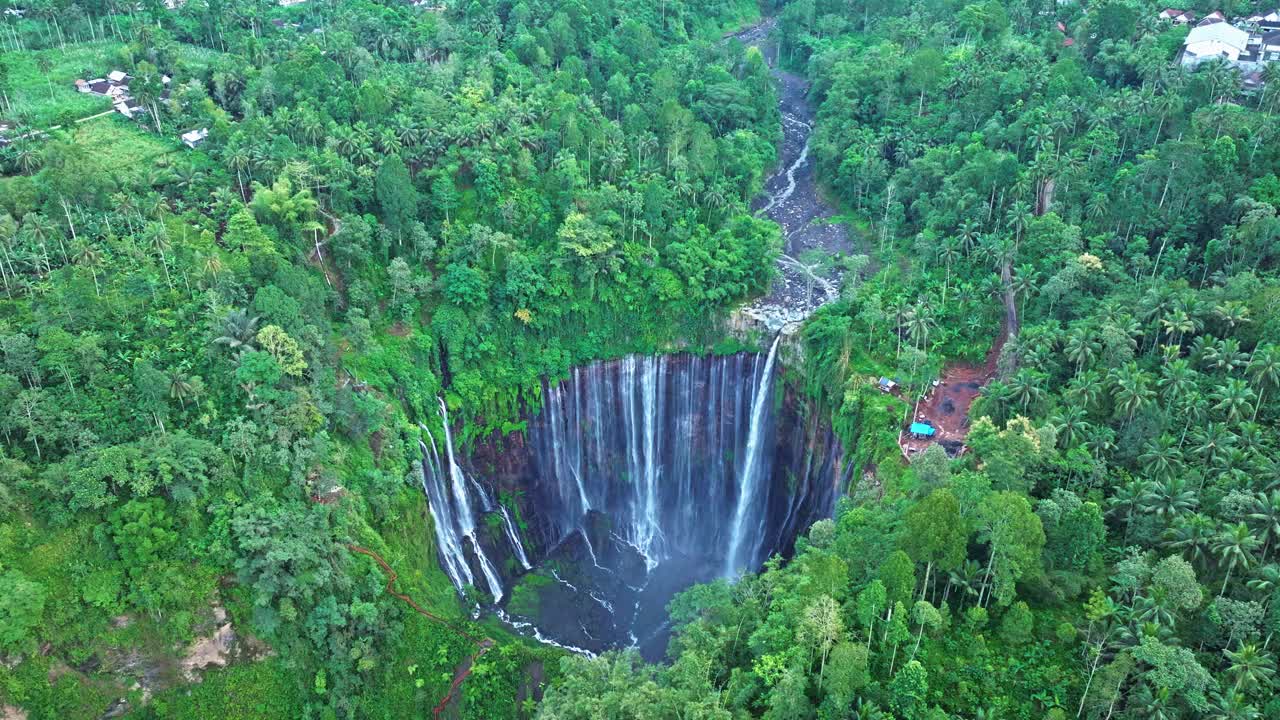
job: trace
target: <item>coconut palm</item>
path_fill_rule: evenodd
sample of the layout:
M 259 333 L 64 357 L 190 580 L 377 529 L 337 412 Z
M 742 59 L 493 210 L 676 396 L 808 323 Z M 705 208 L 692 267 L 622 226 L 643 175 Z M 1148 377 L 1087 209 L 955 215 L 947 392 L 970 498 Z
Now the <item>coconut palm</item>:
M 1069 382 L 1066 392 L 1067 396 L 1072 399 L 1086 409 L 1096 406 L 1103 393 L 1103 384 L 1097 372 L 1090 370 L 1078 374 Z
M 1125 414 L 1127 420 L 1131 420 L 1136 413 L 1149 405 L 1156 395 L 1151 388 L 1152 378 L 1149 373 L 1141 369 L 1132 361 L 1123 366 L 1113 369 L 1108 375 L 1117 409 Z
M 1127 539 L 1129 529 L 1136 516 L 1141 510 L 1149 485 L 1149 481 L 1134 479 L 1116 488 L 1111 498 L 1107 500 L 1107 514 L 1121 519 L 1125 523 Z
M 1199 322 L 1183 308 L 1175 308 L 1164 317 L 1160 319 L 1160 325 L 1164 329 L 1166 341 L 1180 347 L 1184 337 L 1188 334 L 1196 332 L 1199 328 Z
M 77 262 L 81 265 L 90 269 L 94 283 L 96 296 L 101 297 L 100 287 L 98 275 L 98 269 L 102 266 L 103 260 L 103 254 L 94 243 L 90 242 L 84 244 L 77 255 Z
M 1095 458 L 1100 458 L 1105 454 L 1115 449 L 1115 433 L 1111 428 L 1103 426 L 1096 426 L 1088 434 L 1085 444 L 1086 448 L 1092 453 Z
M 1081 326 L 1076 326 L 1069 331 L 1064 346 L 1064 352 L 1068 360 L 1074 363 L 1076 367 L 1076 373 L 1079 374 L 1085 366 L 1092 363 L 1097 357 L 1101 346 L 1089 328 Z
M 1272 541 L 1280 536 L 1280 490 L 1274 490 L 1269 493 L 1257 493 L 1255 497 L 1255 507 L 1248 517 L 1258 526 L 1261 535 L 1265 536 L 1262 558 L 1265 562 L 1268 555 Z
M 970 218 L 963 220 L 958 228 L 958 238 L 965 255 L 971 254 L 979 238 L 981 227 L 977 220 Z
M 1234 691 L 1249 691 L 1256 687 L 1269 688 L 1275 673 L 1275 663 L 1267 652 L 1252 644 L 1243 644 L 1236 651 L 1224 650 L 1224 654 L 1229 664 L 1226 671 L 1227 676 L 1235 680 Z
M 169 385 L 169 393 L 171 398 L 178 399 L 185 410 L 185 400 L 196 394 L 196 381 L 187 373 L 179 369 L 172 369 L 167 374 Z
M 1219 597 L 1223 596 L 1233 572 L 1237 567 L 1246 571 L 1255 561 L 1254 553 L 1261 543 L 1244 522 L 1231 525 L 1226 525 L 1214 540 L 1212 546 L 1213 553 L 1220 558 L 1220 563 L 1226 564 L 1226 571 Z
M 1255 395 L 1253 391 L 1244 380 L 1237 378 L 1227 378 L 1223 384 L 1210 394 L 1210 398 L 1215 402 L 1214 409 L 1222 412 L 1228 422 L 1236 423 L 1248 416 L 1252 408 Z
M 1231 331 L 1242 325 L 1251 322 L 1248 306 L 1240 301 L 1230 300 L 1214 306 L 1213 311 L 1214 316 Z
M 1138 458 L 1145 473 L 1155 479 L 1160 480 L 1166 479 L 1180 472 L 1183 466 L 1181 451 L 1174 442 L 1172 437 L 1166 434 L 1153 441 L 1149 441 L 1145 444 L 1143 453 Z
M 238 309 L 230 312 L 223 321 L 220 335 L 211 342 L 215 344 L 227 346 L 235 354 L 254 349 L 253 343 L 256 338 L 259 317 L 249 315 L 246 309 Z
M 1220 423 L 1210 422 L 1192 431 L 1193 451 L 1199 455 L 1207 464 L 1214 464 L 1219 455 L 1237 442 L 1236 436 Z
M 1211 555 L 1213 543 L 1219 532 L 1218 522 L 1211 517 L 1200 513 L 1191 513 L 1174 517 L 1172 526 L 1164 532 L 1165 544 L 1177 550 L 1184 558 L 1201 568 L 1206 568 L 1208 559 Z
M 1044 375 L 1026 368 L 1021 368 L 1007 383 L 1009 397 L 1020 404 L 1025 414 L 1030 403 L 1039 401 L 1045 394 L 1042 385 L 1045 379 Z
M 1256 347 L 1253 352 L 1248 366 L 1248 374 L 1258 388 L 1258 398 L 1255 404 L 1252 419 L 1256 420 L 1259 409 L 1262 405 L 1266 390 L 1280 385 L 1280 346 L 1273 344 L 1267 344 Z
M 1280 587 L 1280 565 L 1272 563 L 1261 567 L 1256 570 L 1253 577 L 1246 584 L 1249 589 L 1254 591 L 1266 598 L 1268 603 L 1274 598 L 1274 591 Z
M 1187 360 L 1179 358 L 1164 365 L 1161 371 L 1161 376 L 1158 382 L 1163 400 L 1168 404 L 1173 405 L 1179 404 L 1195 387 L 1195 381 L 1198 374 Z
M 1213 693 L 1210 708 L 1207 720 L 1261 720 L 1261 713 L 1255 705 L 1251 704 L 1245 694 L 1237 691 L 1230 690 L 1224 693 Z
M 1230 338 L 1205 343 L 1201 355 L 1201 364 L 1207 368 L 1219 372 L 1230 373 L 1247 366 L 1249 359 L 1247 355 L 1241 351 L 1239 341 Z
M 1080 444 L 1085 439 L 1092 425 L 1086 420 L 1085 411 L 1081 407 L 1074 405 L 1069 405 L 1050 417 L 1049 422 L 1053 428 L 1062 447 L 1071 448 Z
M 959 240 L 955 238 L 949 237 L 938 244 L 935 250 L 938 260 L 944 264 L 946 271 L 941 301 L 945 307 L 946 297 L 952 270 L 954 263 L 958 261 L 961 255 L 960 250 Z
M 1171 477 L 1164 480 L 1149 484 L 1140 501 L 1140 509 L 1147 514 L 1153 514 L 1167 521 L 1173 518 L 1196 510 L 1199 500 L 1196 492 L 1188 487 L 1185 479 L 1181 477 Z

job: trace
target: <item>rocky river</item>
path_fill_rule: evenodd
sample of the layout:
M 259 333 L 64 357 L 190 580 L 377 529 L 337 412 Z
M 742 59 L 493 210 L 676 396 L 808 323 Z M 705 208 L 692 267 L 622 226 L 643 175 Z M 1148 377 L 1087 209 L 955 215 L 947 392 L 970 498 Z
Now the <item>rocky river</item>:
M 793 332 L 819 307 L 838 298 L 844 269 L 841 260 L 850 254 L 853 247 L 845 226 L 833 220 L 837 212 L 824 201 L 819 191 L 811 148 L 815 114 L 808 100 L 808 81 L 779 67 L 776 44 L 770 38 L 777 21 L 771 18 L 731 36 L 744 44 L 760 48 L 777 81 L 783 133 L 778 166 L 765 182 L 764 191 L 753 205 L 757 213 L 778 222 L 784 238 L 783 253 L 778 261 L 779 274 L 770 292 L 745 306 L 738 312 L 772 332 Z

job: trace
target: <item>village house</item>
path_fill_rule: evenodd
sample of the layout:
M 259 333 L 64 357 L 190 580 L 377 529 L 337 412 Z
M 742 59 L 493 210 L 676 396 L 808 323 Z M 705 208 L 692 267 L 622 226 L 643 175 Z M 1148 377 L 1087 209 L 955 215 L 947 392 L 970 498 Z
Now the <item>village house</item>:
M 1274 10 L 1266 14 L 1250 16 L 1245 21 L 1248 25 L 1263 33 L 1280 30 L 1280 10 Z
M 1186 10 L 1166 8 L 1158 15 L 1159 19 L 1167 21 L 1177 25 L 1186 25 L 1195 22 L 1196 17 L 1194 12 Z
M 1197 27 L 1226 22 L 1226 16 L 1220 11 L 1214 11 L 1207 15 L 1196 23 Z
M 133 119 L 145 111 L 140 102 L 130 94 L 128 84 L 131 78 L 124 70 L 113 70 L 104 78 L 96 78 L 88 80 L 78 79 L 73 83 L 79 92 L 94 94 L 109 97 L 115 111 L 127 118 Z M 166 75 L 161 77 L 164 88 L 160 99 L 166 99 L 169 94 L 170 77 Z
M 1206 61 L 1220 59 L 1235 65 L 1242 55 L 1246 54 L 1250 37 L 1249 33 L 1224 22 L 1197 25 L 1189 32 L 1184 44 L 1180 61 L 1183 66 L 1193 68 Z
M 201 128 L 196 130 L 192 130 L 181 135 L 181 140 L 185 146 L 192 149 L 196 148 L 204 142 L 208 135 L 208 128 Z
M 1240 69 L 1246 78 L 1246 87 L 1260 83 L 1261 71 L 1266 65 L 1280 59 L 1280 10 L 1264 16 L 1256 16 L 1231 23 L 1225 21 L 1220 11 L 1213 13 L 1196 23 L 1186 37 L 1179 61 L 1184 67 L 1194 68 L 1207 61 L 1222 60 Z

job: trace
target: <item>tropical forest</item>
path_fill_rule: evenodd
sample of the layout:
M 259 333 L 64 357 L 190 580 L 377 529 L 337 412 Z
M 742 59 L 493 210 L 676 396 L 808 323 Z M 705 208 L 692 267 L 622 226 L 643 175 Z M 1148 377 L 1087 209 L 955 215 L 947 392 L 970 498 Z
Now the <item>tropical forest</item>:
M 1280 10 L 1263 0 L 1197 0 L 1181 7 L 1117 0 L 0 0 L 0 720 L 273 720 L 1280 720 L 1280 74 Z

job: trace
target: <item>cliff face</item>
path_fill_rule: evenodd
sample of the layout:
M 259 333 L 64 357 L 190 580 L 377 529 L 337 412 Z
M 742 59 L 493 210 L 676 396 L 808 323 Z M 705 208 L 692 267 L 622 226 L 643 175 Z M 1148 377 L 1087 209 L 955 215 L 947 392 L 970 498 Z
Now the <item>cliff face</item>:
M 830 516 L 844 475 L 840 449 L 828 424 L 778 379 L 775 356 L 742 353 L 715 357 L 684 355 L 632 357 L 576 368 L 565 382 L 544 387 L 543 406 L 524 434 L 491 437 L 458 462 L 467 477 L 459 484 L 474 496 L 468 504 L 478 516 L 472 538 L 459 541 L 473 581 L 481 590 L 487 561 L 501 577 L 502 601 L 513 618 L 534 623 L 542 634 L 590 652 L 634 643 L 651 657 L 660 657 L 666 641 L 665 605 L 674 593 L 693 583 L 755 569 L 772 553 L 790 553 L 796 537 L 816 519 Z M 511 538 L 506 519 L 515 517 L 517 538 Z M 432 507 L 458 507 L 444 498 Z

